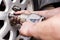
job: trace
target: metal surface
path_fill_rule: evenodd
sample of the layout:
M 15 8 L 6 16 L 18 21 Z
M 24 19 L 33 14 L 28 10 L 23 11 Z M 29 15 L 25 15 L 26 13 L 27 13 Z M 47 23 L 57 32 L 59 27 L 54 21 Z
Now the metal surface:
M 45 19 L 44 17 L 34 13 L 30 14 L 26 14 L 14 15 L 10 14 L 12 15 L 9 15 L 10 22 L 11 26 L 17 27 L 19 30 L 20 28 L 23 22 L 24 23 L 26 21 L 30 21 L 34 23 L 41 21 Z
M 0 11 L 0 20 L 3 20 L 4 22 L 4 24 L 0 30 L 0 38 L 3 39 L 10 30 L 10 35 L 8 39 L 9 40 L 16 40 L 16 32 L 17 32 L 16 28 L 15 28 L 11 26 L 9 21 L 8 16 L 9 13 L 13 14 L 14 12 L 14 10 L 12 10 L 13 5 L 14 6 L 18 6 L 21 10 L 25 10 L 23 9 L 27 8 L 27 10 L 33 10 L 33 5 L 31 0 L 23 0 L 21 1 L 23 2 L 19 2 L 22 0 L 13 0 L 14 1 L 10 0 L 0 0 L 0 6 L 2 1 L 3 1 L 6 7 L 4 11 Z

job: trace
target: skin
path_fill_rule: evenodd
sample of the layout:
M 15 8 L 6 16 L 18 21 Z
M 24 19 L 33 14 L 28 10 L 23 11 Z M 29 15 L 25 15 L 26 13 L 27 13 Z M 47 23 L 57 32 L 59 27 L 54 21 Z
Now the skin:
M 25 14 L 36 13 L 45 17 L 47 19 L 41 22 L 40 21 L 37 23 L 33 23 L 29 21 L 24 22 L 22 25 L 20 31 L 19 29 L 20 34 L 27 36 L 32 36 L 39 39 L 46 40 L 60 40 L 60 6 L 59 8 L 55 8 L 50 10 L 38 11 L 30 11 L 24 10 L 16 12 L 15 14 L 20 14 L 24 13 Z

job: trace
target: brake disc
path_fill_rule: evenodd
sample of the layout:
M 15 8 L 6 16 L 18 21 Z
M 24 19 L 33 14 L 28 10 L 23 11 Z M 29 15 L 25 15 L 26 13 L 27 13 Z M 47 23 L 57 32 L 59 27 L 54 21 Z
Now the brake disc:
M 15 6 L 16 6 L 20 8 L 20 10 L 26 10 L 24 9 L 29 10 L 33 10 L 33 4 L 31 0 L 0 0 L 0 6 L 2 2 L 3 1 L 5 5 L 6 6 L 4 11 L 0 11 L 0 20 L 3 20 L 4 22 L 4 24 L 0 30 L 0 39 L 2 39 L 3 40 L 5 36 L 6 36 L 9 31 L 10 31 L 10 34 L 8 40 L 16 40 L 16 35 L 17 31 L 16 28 L 15 28 L 11 26 L 8 18 L 8 14 L 11 13 L 13 14 L 14 12 L 15 11 L 11 9 Z M 25 40 L 25 36 L 24 38 L 23 36 L 24 40 Z M 26 40 L 28 40 L 28 38 L 26 38 Z

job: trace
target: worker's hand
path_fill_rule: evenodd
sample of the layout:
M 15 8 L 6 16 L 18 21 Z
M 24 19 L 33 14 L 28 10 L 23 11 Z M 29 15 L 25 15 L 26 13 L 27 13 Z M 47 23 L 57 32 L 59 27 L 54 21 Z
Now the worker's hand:
M 55 16 L 54 16 L 42 22 L 39 22 L 35 24 L 31 22 L 28 21 L 22 24 L 20 31 L 21 34 L 28 36 L 32 36 L 36 38 L 40 38 L 44 40 L 56 40 L 60 39 L 60 14 Z
M 24 22 L 22 25 L 20 30 L 19 30 L 21 34 L 28 36 L 32 36 L 38 38 L 40 38 L 44 40 L 60 40 L 60 10 L 59 12 L 60 8 L 58 8 L 56 9 L 43 11 L 38 12 L 38 11 L 36 12 L 41 13 L 38 15 L 42 15 L 46 17 L 47 18 L 49 18 L 44 21 L 36 23 L 33 23 L 29 21 Z M 18 11 L 20 12 L 16 12 L 15 14 L 19 14 L 27 12 L 30 13 L 27 11 Z

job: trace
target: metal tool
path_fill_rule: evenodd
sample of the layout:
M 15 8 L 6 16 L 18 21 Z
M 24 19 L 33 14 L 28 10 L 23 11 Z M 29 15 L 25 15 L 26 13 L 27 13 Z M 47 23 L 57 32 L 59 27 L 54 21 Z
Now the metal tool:
M 10 20 L 11 26 L 16 26 L 17 27 L 18 25 L 18 29 L 19 29 L 23 22 L 28 21 L 30 21 L 34 23 L 37 22 L 41 21 L 45 19 L 44 17 L 37 14 L 31 13 L 33 14 L 23 14 L 19 15 L 9 14 L 9 18 Z

